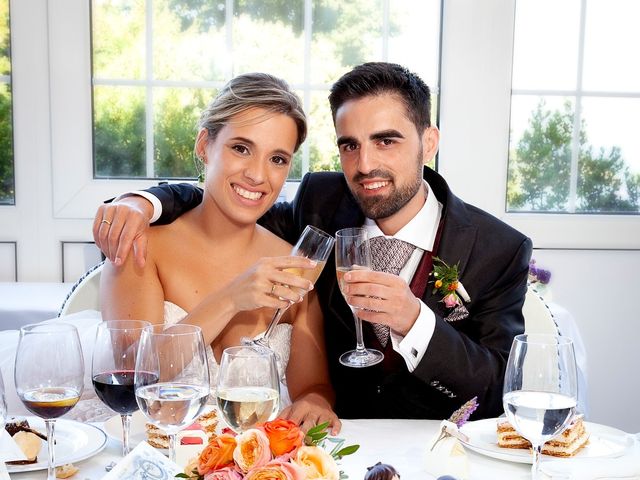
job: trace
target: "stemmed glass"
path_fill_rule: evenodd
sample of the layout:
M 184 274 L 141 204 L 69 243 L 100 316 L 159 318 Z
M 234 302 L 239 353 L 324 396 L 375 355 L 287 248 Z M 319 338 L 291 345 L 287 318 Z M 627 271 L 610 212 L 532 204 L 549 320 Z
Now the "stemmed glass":
M 105 321 L 98 325 L 92 360 L 92 377 L 93 385 L 97 395 L 103 403 L 121 416 L 123 437 L 123 457 L 130 453 L 129 437 L 131 414 L 138 409 L 135 394 L 134 384 L 135 364 L 141 333 L 145 327 L 150 325 L 149 322 L 137 320 L 113 320 Z
M 293 248 L 292 247 L 291 256 L 300 256 L 308 258 L 317 262 L 316 267 L 311 269 L 295 268 L 284 269 L 286 271 L 295 274 L 308 280 L 315 284 L 316 280 L 320 275 L 332 250 L 334 243 L 334 238 L 325 232 L 311 225 L 307 225 Z M 289 307 L 285 308 L 277 309 L 263 336 L 256 340 L 246 339 L 241 340 L 244 345 L 253 344 L 269 348 L 269 339 L 284 313 Z
M 343 278 L 348 271 L 359 269 L 371 269 L 371 253 L 367 230 L 363 228 L 347 228 L 336 231 L 336 272 L 339 287 L 346 301 L 346 296 L 343 289 L 344 285 Z M 356 337 L 356 348 L 341 355 L 339 359 L 340 363 L 346 366 L 360 368 L 374 365 L 382 361 L 384 356 L 381 352 L 364 346 L 362 327 L 362 320 L 358 317 L 355 307 L 349 305 L 355 321 Z
M 538 479 L 541 450 L 545 442 L 562 432 L 570 423 L 574 414 L 577 402 L 577 371 L 573 344 L 570 338 L 544 334 L 523 334 L 515 337 L 511 349 L 506 369 L 503 396 L 504 410 L 509 421 L 518 433 L 532 444 L 532 480 Z
M 204 341 L 200 327 L 186 324 L 179 324 L 168 326 L 160 324 L 145 327 L 141 333 L 136 362 L 134 379 L 136 400 L 141 411 L 151 423 L 166 431 L 169 438 L 169 460 L 176 462 L 175 437 L 178 432 L 191 424 L 204 408 L 209 394 L 209 372 Z
M 280 395 L 278 374 L 275 355 L 271 349 L 239 346 L 225 349 L 221 359 L 216 392 L 218 409 L 228 426 L 237 432 L 242 432 L 257 424 L 273 419 L 278 412 Z
M 17 349 L 14 374 L 17 393 L 20 399 L 29 411 L 45 420 L 47 433 L 48 455 L 48 480 L 55 480 L 55 454 L 54 450 L 55 440 L 55 419 L 66 413 L 75 406 L 81 395 L 83 388 L 84 364 L 80 340 L 77 330 L 73 325 L 61 323 L 27 325 L 21 328 Z

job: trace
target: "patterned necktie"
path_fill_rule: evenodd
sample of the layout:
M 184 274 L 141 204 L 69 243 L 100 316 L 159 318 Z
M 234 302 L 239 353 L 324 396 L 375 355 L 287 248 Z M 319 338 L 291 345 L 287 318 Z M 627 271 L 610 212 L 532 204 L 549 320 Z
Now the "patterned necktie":
M 371 250 L 372 262 L 372 267 L 374 270 L 398 275 L 412 254 L 416 247 L 401 240 L 379 236 L 369 240 Z M 390 335 L 388 326 L 380 324 L 372 323 L 373 329 L 382 346 L 386 347 Z

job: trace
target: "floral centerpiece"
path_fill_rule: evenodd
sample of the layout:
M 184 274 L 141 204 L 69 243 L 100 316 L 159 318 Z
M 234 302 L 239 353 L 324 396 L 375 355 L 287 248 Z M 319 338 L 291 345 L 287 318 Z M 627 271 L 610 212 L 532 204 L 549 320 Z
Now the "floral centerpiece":
M 528 282 L 531 287 L 541 296 L 547 301 L 551 301 L 551 294 L 549 285 L 551 278 L 551 274 L 550 270 L 542 268 L 537 264 L 535 259 L 532 258 L 529 263 Z
M 296 480 L 317 479 L 338 480 L 348 477 L 338 469 L 337 460 L 356 451 L 360 447 L 356 445 L 344 447 L 344 440 L 327 436 L 328 422 L 312 428 L 305 435 L 296 423 L 288 420 L 280 419 L 264 423 L 237 435 L 229 430 L 211 439 L 203 451 L 186 466 L 185 473 L 177 474 L 179 478 L 206 480 Z M 327 442 L 334 443 L 333 448 L 328 452 L 324 447 Z

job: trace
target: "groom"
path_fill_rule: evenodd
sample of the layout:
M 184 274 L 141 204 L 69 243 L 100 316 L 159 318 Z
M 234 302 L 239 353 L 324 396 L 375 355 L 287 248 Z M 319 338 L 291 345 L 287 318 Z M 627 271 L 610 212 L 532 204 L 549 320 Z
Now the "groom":
M 343 172 L 308 173 L 303 179 L 293 202 L 276 204 L 259 222 L 293 244 L 308 223 L 333 234 L 340 228 L 364 226 L 372 237 L 383 236 L 402 241 L 382 243 L 380 259 L 394 258 L 397 244 L 409 258 L 399 261 L 396 271 L 353 271 L 345 276 L 349 300 L 363 318 L 365 345 L 384 351 L 384 361 L 369 368 L 342 367 L 337 358 L 355 346 L 354 319 L 338 288 L 334 267 L 326 267 L 316 285 L 325 320 L 325 335 L 331 380 L 336 392 L 335 412 L 342 418 L 446 418 L 467 400 L 477 395 L 479 406 L 473 419 L 502 414 L 502 388 L 506 362 L 513 337 L 524 330 L 522 312 L 531 247 L 531 240 L 487 213 L 455 197 L 442 177 L 423 165 L 435 155 L 439 140 L 439 130 L 430 124 L 430 90 L 419 77 L 397 64 L 369 63 L 354 68 L 334 83 L 329 97 Z M 100 207 L 94 223 L 94 238 L 111 259 L 127 255 L 134 236 L 142 247 L 152 205 L 138 196 L 130 196 L 121 201 Z M 188 184 L 156 186 L 148 190 L 163 203 L 159 223 L 168 223 L 200 202 L 203 191 Z M 457 275 L 440 285 L 432 274 L 434 266 L 452 273 L 457 264 Z M 144 248 L 137 249 L 138 262 L 144 255 Z

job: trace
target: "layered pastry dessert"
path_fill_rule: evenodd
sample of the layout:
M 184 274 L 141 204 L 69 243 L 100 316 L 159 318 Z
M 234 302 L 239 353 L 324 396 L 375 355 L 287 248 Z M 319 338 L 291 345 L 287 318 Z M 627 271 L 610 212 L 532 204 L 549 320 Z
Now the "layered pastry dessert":
M 147 437 L 147 443 L 156 448 L 161 449 L 169 449 L 169 438 L 163 430 L 150 423 L 146 423 L 145 425 Z M 209 412 L 204 413 L 197 417 L 193 425 L 204 431 L 210 440 L 215 435 L 218 422 L 216 410 L 212 410 Z
M 566 429 L 562 433 L 545 443 L 541 451 L 544 454 L 559 457 L 570 457 L 574 455 L 581 449 L 588 444 L 589 436 L 584 424 L 582 415 L 577 415 Z M 500 417 L 497 423 L 497 430 L 498 446 L 503 448 L 520 449 L 527 449 L 531 448 L 531 443 L 517 433 L 513 427 L 506 418 Z
M 40 432 L 30 427 L 28 420 L 20 420 L 12 419 L 6 423 L 5 428 L 23 453 L 27 460 L 6 461 L 10 465 L 23 465 L 37 463 L 37 456 L 41 449 L 42 445 L 42 440 L 47 440 L 46 436 Z

